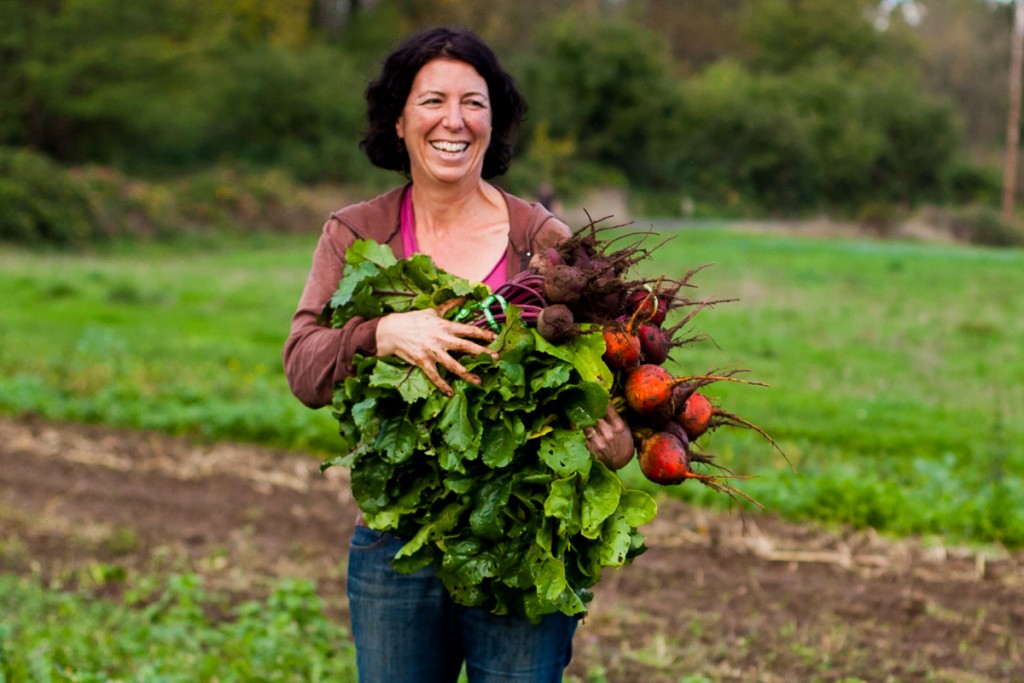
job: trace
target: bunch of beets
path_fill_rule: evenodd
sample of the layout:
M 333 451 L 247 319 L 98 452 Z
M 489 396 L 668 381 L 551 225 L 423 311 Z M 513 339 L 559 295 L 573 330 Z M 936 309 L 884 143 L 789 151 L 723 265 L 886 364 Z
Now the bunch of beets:
M 629 279 L 629 270 L 651 256 L 654 249 L 641 246 L 649 233 L 627 233 L 611 239 L 603 239 L 603 233 L 623 226 L 598 227 L 599 221 L 592 221 L 567 240 L 532 257 L 529 268 L 494 291 L 501 299 L 522 309 L 524 322 L 535 325 L 539 334 L 555 345 L 582 334 L 601 333 L 605 342 L 604 360 L 613 374 L 612 401 L 629 426 L 638 445 L 640 469 L 650 481 L 663 485 L 680 484 L 692 478 L 718 491 L 751 499 L 723 481 L 735 475 L 713 462 L 713 457 L 695 449 L 697 438 L 722 425 L 752 428 L 778 448 L 774 440 L 760 427 L 713 404 L 700 389 L 718 381 L 760 384 L 734 377 L 745 370 L 714 371 L 694 376 L 675 376 L 663 366 L 675 347 L 706 339 L 706 335 L 683 336 L 682 332 L 701 309 L 734 299 L 690 299 L 683 293 L 692 287 L 691 278 L 706 266 L 691 269 L 679 279 Z M 494 303 L 484 316 L 472 320 L 473 325 L 501 324 L 502 304 Z M 666 328 L 667 313 L 673 310 L 686 310 L 681 320 Z M 716 469 L 714 474 L 696 472 L 692 466 L 698 463 Z M 622 239 L 629 242 L 616 249 Z

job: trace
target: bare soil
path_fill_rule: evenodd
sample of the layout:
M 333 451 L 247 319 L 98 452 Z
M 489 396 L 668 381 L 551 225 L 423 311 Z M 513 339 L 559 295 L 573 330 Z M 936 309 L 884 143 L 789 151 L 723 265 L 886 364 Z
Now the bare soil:
M 569 679 L 589 683 L 673 683 L 697 681 L 946 681 L 951 682 L 1024 681 L 1024 553 L 947 546 L 933 541 L 885 539 L 872 532 L 793 524 L 764 512 L 718 513 L 663 499 L 657 520 L 646 528 L 649 552 L 601 581 L 589 615 L 579 629 Z M 118 586 L 97 580 L 97 567 L 120 567 L 129 573 L 201 572 L 208 588 L 236 598 L 259 596 L 276 577 L 299 577 L 315 581 L 331 616 L 345 623 L 344 568 L 356 510 L 341 468 L 321 474 L 314 456 L 259 447 L 25 418 L 0 420 L 0 571 L 36 575 L 53 587 L 89 588 L 114 597 Z

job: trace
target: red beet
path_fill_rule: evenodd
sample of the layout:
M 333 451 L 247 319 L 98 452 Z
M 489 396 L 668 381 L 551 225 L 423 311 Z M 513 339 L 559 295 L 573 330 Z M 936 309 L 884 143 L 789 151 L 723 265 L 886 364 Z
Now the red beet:
M 625 371 L 636 367 L 640 364 L 642 353 L 639 339 L 624 328 L 618 327 L 608 327 L 603 330 L 606 349 L 603 358 L 608 367 L 615 371 Z
M 673 420 L 682 427 L 691 442 L 696 440 L 705 433 L 724 425 L 736 427 L 750 428 L 766 439 L 781 453 L 785 456 L 781 448 L 770 435 L 757 425 L 735 414 L 725 411 L 711 403 L 709 399 L 701 393 L 694 391 L 680 406 Z
M 575 322 L 572 311 L 563 304 L 551 304 L 541 310 L 537 317 L 536 328 L 539 334 L 547 340 L 556 344 L 578 336 L 580 332 L 580 328 Z
M 671 344 L 668 337 L 662 329 L 650 323 L 645 323 L 640 328 L 637 335 L 639 339 L 643 356 L 645 362 L 660 365 L 667 360 Z
M 633 311 L 639 311 L 639 317 L 643 320 L 657 326 L 662 324 L 665 319 L 667 311 L 667 305 L 655 293 L 645 290 L 634 290 L 629 297 L 629 303 Z
M 567 304 L 577 301 L 586 289 L 587 279 L 581 270 L 573 265 L 551 265 L 545 277 L 544 288 L 545 297 L 549 302 Z
M 658 365 L 646 363 L 627 373 L 624 389 L 625 398 L 629 407 L 636 412 L 644 416 L 661 416 L 667 412 L 672 415 L 672 394 L 673 388 L 678 382 L 667 370 Z
M 640 468 L 645 477 L 655 483 L 665 485 L 678 484 L 694 476 L 689 464 L 689 455 L 686 445 L 676 436 L 668 432 L 656 432 L 641 441 L 638 460 Z
M 691 440 L 697 439 L 711 428 L 715 409 L 707 397 L 700 393 L 694 392 L 688 398 L 677 415 L 676 420 L 683 428 Z

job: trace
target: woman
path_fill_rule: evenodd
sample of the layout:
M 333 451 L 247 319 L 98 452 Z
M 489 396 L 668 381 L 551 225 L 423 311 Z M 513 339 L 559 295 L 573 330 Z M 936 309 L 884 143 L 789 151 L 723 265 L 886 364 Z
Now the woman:
M 341 278 L 345 250 L 355 239 L 371 239 L 389 246 L 399 258 L 418 252 L 430 255 L 439 267 L 469 280 L 484 282 L 495 288 L 526 267 L 532 254 L 569 236 L 569 229 L 538 204 L 530 204 L 486 182 L 508 170 L 514 135 L 525 111 L 525 102 L 489 47 L 468 30 L 435 29 L 411 37 L 388 57 L 379 76 L 367 89 L 369 127 L 360 145 L 375 165 L 404 173 L 411 181 L 373 199 L 336 211 L 325 224 L 283 353 L 286 374 L 293 394 L 313 409 L 330 404 L 334 385 L 351 373 L 354 355 L 396 356 L 422 369 L 441 392 L 452 395 L 442 371 L 475 383 L 480 381 L 455 359 L 462 354 L 495 353 L 485 348 L 497 335 L 477 327 L 445 320 L 434 310 L 390 314 L 374 320 L 352 319 L 340 329 L 325 328 L 317 319 Z M 562 614 L 546 615 L 540 624 L 455 605 L 430 567 L 409 576 L 395 572 L 389 564 L 404 541 L 365 527 L 359 519 L 350 548 L 348 593 L 361 682 L 455 682 L 464 661 L 471 683 L 506 681 L 557 682 L 569 661 L 576 619 Z M 634 446 L 628 427 L 612 408 L 604 420 L 586 432 L 590 450 L 612 468 L 622 467 L 632 457 Z

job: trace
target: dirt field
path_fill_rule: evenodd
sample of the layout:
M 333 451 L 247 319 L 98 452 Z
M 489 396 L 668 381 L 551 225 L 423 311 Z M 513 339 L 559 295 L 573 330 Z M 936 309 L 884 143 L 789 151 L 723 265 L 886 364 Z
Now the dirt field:
M 570 677 L 590 683 L 676 683 L 696 680 L 785 682 L 814 681 L 1024 681 L 1024 553 L 983 552 L 786 523 L 764 513 L 713 513 L 663 500 L 657 521 L 645 528 L 650 550 L 633 564 L 607 576 L 577 637 Z M 28 420 L 0 420 L 0 572 L 36 573 L 56 585 L 88 585 L 89 568 L 102 561 L 134 572 L 200 571 L 210 588 L 241 597 L 258 595 L 275 576 L 315 579 L 332 615 L 346 621 L 343 583 L 346 548 L 356 512 L 341 468 L 321 475 L 312 456 L 234 444 L 208 444 L 156 434 Z

